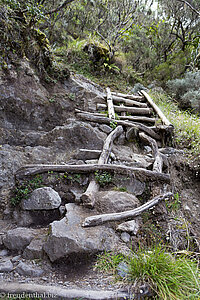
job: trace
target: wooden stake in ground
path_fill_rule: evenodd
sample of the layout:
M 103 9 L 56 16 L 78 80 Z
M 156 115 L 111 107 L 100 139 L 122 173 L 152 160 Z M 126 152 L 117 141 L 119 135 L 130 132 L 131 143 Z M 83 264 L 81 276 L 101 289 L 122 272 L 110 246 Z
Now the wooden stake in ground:
M 115 114 L 113 104 L 111 92 L 109 88 L 106 88 L 107 95 L 107 99 L 108 113 L 110 119 L 115 119 Z
M 139 133 L 139 137 L 144 141 L 148 143 L 151 147 L 152 149 L 152 153 L 154 157 L 155 160 L 153 166 L 153 171 L 162 173 L 163 163 L 163 159 L 165 156 L 159 152 L 157 142 L 152 138 L 143 133 Z M 165 159 L 166 161 L 166 158 Z
M 117 126 L 114 131 L 111 132 L 106 139 L 104 143 L 103 149 L 98 161 L 98 165 L 106 164 L 108 162 L 109 156 L 110 155 L 114 139 L 118 137 L 123 131 L 123 130 L 122 126 Z M 95 196 L 99 189 L 99 185 L 94 178 L 90 181 L 88 188 L 84 194 L 83 193 L 80 199 L 86 207 L 93 208 L 95 203 Z
M 123 212 L 118 213 L 114 213 L 98 215 L 87 217 L 84 221 L 82 225 L 84 227 L 89 227 L 94 226 L 101 225 L 106 222 L 111 221 L 120 221 L 126 219 L 135 217 L 139 215 L 143 212 L 152 207 L 156 205 L 163 200 L 164 200 L 174 195 L 170 192 L 167 193 L 163 195 L 160 195 L 154 198 L 143 205 L 135 209 Z

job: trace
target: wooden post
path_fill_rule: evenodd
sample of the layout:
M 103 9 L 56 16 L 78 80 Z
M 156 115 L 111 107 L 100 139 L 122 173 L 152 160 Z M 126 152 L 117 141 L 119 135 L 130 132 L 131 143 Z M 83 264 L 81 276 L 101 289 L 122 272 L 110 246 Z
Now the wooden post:
M 108 114 L 110 119 L 115 119 L 115 114 L 113 104 L 112 97 L 111 93 L 110 88 L 107 87 L 106 90 L 107 94 L 107 98 Z

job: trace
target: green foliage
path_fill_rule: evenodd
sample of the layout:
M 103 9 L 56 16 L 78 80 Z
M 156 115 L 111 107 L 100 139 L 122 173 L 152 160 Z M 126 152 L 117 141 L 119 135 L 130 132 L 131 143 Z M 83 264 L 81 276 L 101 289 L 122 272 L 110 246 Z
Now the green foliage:
M 118 266 L 120 262 L 121 262 L 124 260 L 124 256 L 122 254 L 118 254 L 113 252 L 104 252 L 104 254 L 97 255 L 97 261 L 96 265 L 95 265 L 97 269 L 104 272 L 109 273 L 115 274 Z
M 103 171 L 105 172 L 97 171 L 95 173 L 95 179 L 102 187 L 108 184 L 109 183 L 111 183 L 113 178 L 111 174 L 109 172 Z
M 42 180 L 42 176 L 40 175 L 36 175 L 33 179 L 24 181 L 21 183 L 17 184 L 17 185 L 13 191 L 14 196 L 12 197 L 10 201 L 12 206 L 16 206 L 20 203 L 22 199 L 27 199 L 32 191 L 35 189 L 42 187 L 43 187 Z
M 196 72 L 186 72 L 184 77 L 185 78 L 172 80 L 167 83 L 168 87 L 172 94 L 180 103 L 181 108 L 191 108 L 195 111 L 200 113 L 200 71 L 196 71 Z
M 190 161 L 194 161 L 199 159 L 200 147 L 200 121 L 199 117 L 187 111 L 181 111 L 176 103 L 172 101 L 170 97 L 163 93 L 156 92 L 152 92 L 151 95 L 156 104 L 157 104 L 169 120 L 174 126 L 175 130 L 175 134 L 174 139 L 177 145 L 181 148 L 186 148 L 189 156 Z
M 80 183 L 81 181 L 81 174 L 76 173 L 72 174 L 69 174 L 68 172 L 65 172 L 63 176 L 60 178 L 64 178 L 63 179 L 71 181 L 73 183 L 75 182 Z
M 179 193 L 178 192 L 174 194 L 174 199 L 172 200 L 165 200 L 166 206 L 168 211 L 171 212 L 169 211 L 173 211 L 177 212 L 180 208 L 181 204 Z
M 114 187 L 113 190 L 116 191 L 124 192 L 128 192 L 126 187 Z
M 117 126 L 117 122 L 113 121 L 110 121 L 110 127 L 114 130 Z
M 199 276 L 200 276 L 199 272 L 198 265 L 195 261 L 191 260 L 184 256 L 177 257 L 174 255 L 165 251 L 160 245 L 147 250 L 140 249 L 136 252 L 124 258 L 122 255 L 110 253 L 106 253 L 98 257 L 96 266 L 101 270 L 116 274 L 117 268 L 120 262 L 124 261 L 128 267 L 127 280 L 134 285 L 137 282 L 148 283 L 155 293 L 154 299 L 175 299 L 173 300 L 182 299 L 198 299 L 200 287 Z

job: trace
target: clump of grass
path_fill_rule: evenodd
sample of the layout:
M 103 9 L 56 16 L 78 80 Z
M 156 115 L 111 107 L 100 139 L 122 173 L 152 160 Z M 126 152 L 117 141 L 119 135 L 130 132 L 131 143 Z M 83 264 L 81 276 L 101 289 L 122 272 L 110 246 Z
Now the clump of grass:
M 196 262 L 191 260 L 184 256 L 180 257 L 175 257 L 175 255 L 168 253 L 160 246 L 156 246 L 149 250 L 145 250 L 139 249 L 137 253 L 133 253 L 128 257 L 123 258 L 118 256 L 106 253 L 101 257 L 99 259 L 97 265 L 101 269 L 111 272 L 116 273 L 117 268 L 116 263 L 124 260 L 128 268 L 126 279 L 132 284 L 139 282 L 148 283 L 155 293 L 154 299 L 170 299 L 175 300 L 198 299 L 200 287 L 198 266 Z
M 181 148 L 185 148 L 187 151 L 191 160 L 194 160 L 199 157 L 200 149 L 200 120 L 199 116 L 192 113 L 188 111 L 183 111 L 178 108 L 178 104 L 172 101 L 170 97 L 162 93 L 156 92 L 151 92 L 151 96 L 156 104 L 157 104 L 169 120 L 174 126 L 175 130 L 175 141 L 177 145 Z
M 113 252 L 104 252 L 104 254 L 97 255 L 97 262 L 95 266 L 97 269 L 104 272 L 109 273 L 115 274 L 117 270 L 117 268 L 120 262 L 121 262 L 124 260 L 124 256 L 122 254 L 118 254 Z

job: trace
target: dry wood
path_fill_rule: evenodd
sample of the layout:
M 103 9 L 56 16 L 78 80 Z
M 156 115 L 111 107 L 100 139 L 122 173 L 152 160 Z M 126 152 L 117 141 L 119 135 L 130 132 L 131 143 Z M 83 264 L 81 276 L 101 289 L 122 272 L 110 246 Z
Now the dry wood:
M 114 213 L 98 215 L 91 216 L 86 218 L 81 226 L 86 227 L 101 225 L 106 222 L 111 221 L 120 221 L 126 219 L 135 217 L 139 215 L 143 212 L 150 208 L 151 208 L 156 205 L 163 200 L 164 200 L 171 197 L 173 194 L 170 192 L 167 193 L 162 195 L 160 195 L 156 197 L 139 207 L 135 209 L 118 213 Z
M 121 112 L 121 116 L 125 116 L 124 117 L 126 116 L 126 112 Z M 123 107 L 125 105 L 121 104 L 119 105 Z
M 145 103 L 140 102 L 128 99 L 122 97 L 114 96 L 113 94 L 112 99 L 113 97 L 113 102 L 118 103 L 120 102 L 121 104 L 121 102 L 126 104 L 128 106 L 134 106 L 146 108 L 147 106 L 147 104 Z
M 131 113 L 135 115 L 148 115 L 152 114 L 152 109 L 150 108 L 137 108 L 124 106 L 122 107 L 123 106 L 118 106 L 114 105 L 114 110 L 117 112 L 126 112 Z M 97 109 L 105 109 L 108 107 L 104 104 L 102 104 L 98 103 L 97 105 Z
M 98 165 L 100 164 L 92 164 L 70 165 L 42 165 L 37 164 L 33 165 L 27 165 L 17 170 L 16 175 L 17 178 L 20 178 L 24 176 L 28 176 L 43 173 L 50 171 L 61 172 L 83 173 L 94 172 L 98 170 L 114 171 L 115 172 L 120 173 L 124 173 L 128 174 L 130 173 L 134 176 L 138 177 L 144 181 L 159 181 L 169 183 L 170 181 L 170 177 L 168 174 L 160 173 L 152 171 L 142 168 L 137 168 L 129 167 L 124 165 L 106 164 Z
M 166 117 L 160 109 L 153 101 L 149 95 L 143 90 L 141 92 L 145 97 L 148 102 L 152 107 L 158 115 L 164 124 L 168 126 L 172 126 L 173 128 L 173 126 Z
M 167 162 L 167 166 L 168 166 L 168 162 L 167 158 L 164 154 L 160 153 L 159 149 L 158 148 L 157 142 L 152 138 L 143 133 L 139 133 L 139 137 L 144 141 L 148 143 L 151 147 L 152 149 L 152 153 L 154 157 L 155 160 L 153 166 L 153 171 L 159 172 L 162 173 L 163 165 L 163 164 Z
M 145 132 L 146 133 L 150 136 L 156 139 L 156 140 L 160 140 L 160 135 L 159 135 L 153 130 L 149 127 L 145 126 L 144 124 L 131 122 L 127 121 L 119 120 L 115 120 L 116 124 L 124 126 L 133 127 Z M 93 122 L 102 123 L 110 125 L 110 121 L 112 121 L 108 118 L 103 116 L 96 116 L 98 115 L 91 113 L 83 112 L 81 113 L 77 113 L 77 117 L 78 115 L 81 119 Z
M 104 143 L 103 149 L 100 156 L 98 161 L 98 165 L 105 164 L 107 163 L 110 155 L 113 143 L 113 142 L 119 135 L 123 133 L 123 129 L 122 126 L 119 126 L 115 128 L 115 130 L 110 133 L 106 139 Z M 86 191 L 81 197 L 81 200 L 86 207 L 93 208 L 95 203 L 95 196 L 99 189 L 99 184 L 95 181 L 94 177 L 90 182 Z
M 112 96 L 113 95 L 120 97 L 126 98 L 139 101 L 143 101 L 144 99 L 144 97 L 142 96 L 137 95 L 129 94 L 120 93 L 112 92 Z
M 111 92 L 109 88 L 106 88 L 107 96 L 107 102 L 108 110 L 109 118 L 111 119 L 115 119 L 115 113 L 113 105 L 112 97 Z
M 155 123 L 156 119 L 154 118 L 139 116 L 119 116 L 119 119 L 126 120 L 128 120 L 138 122 L 144 122 L 151 123 Z

